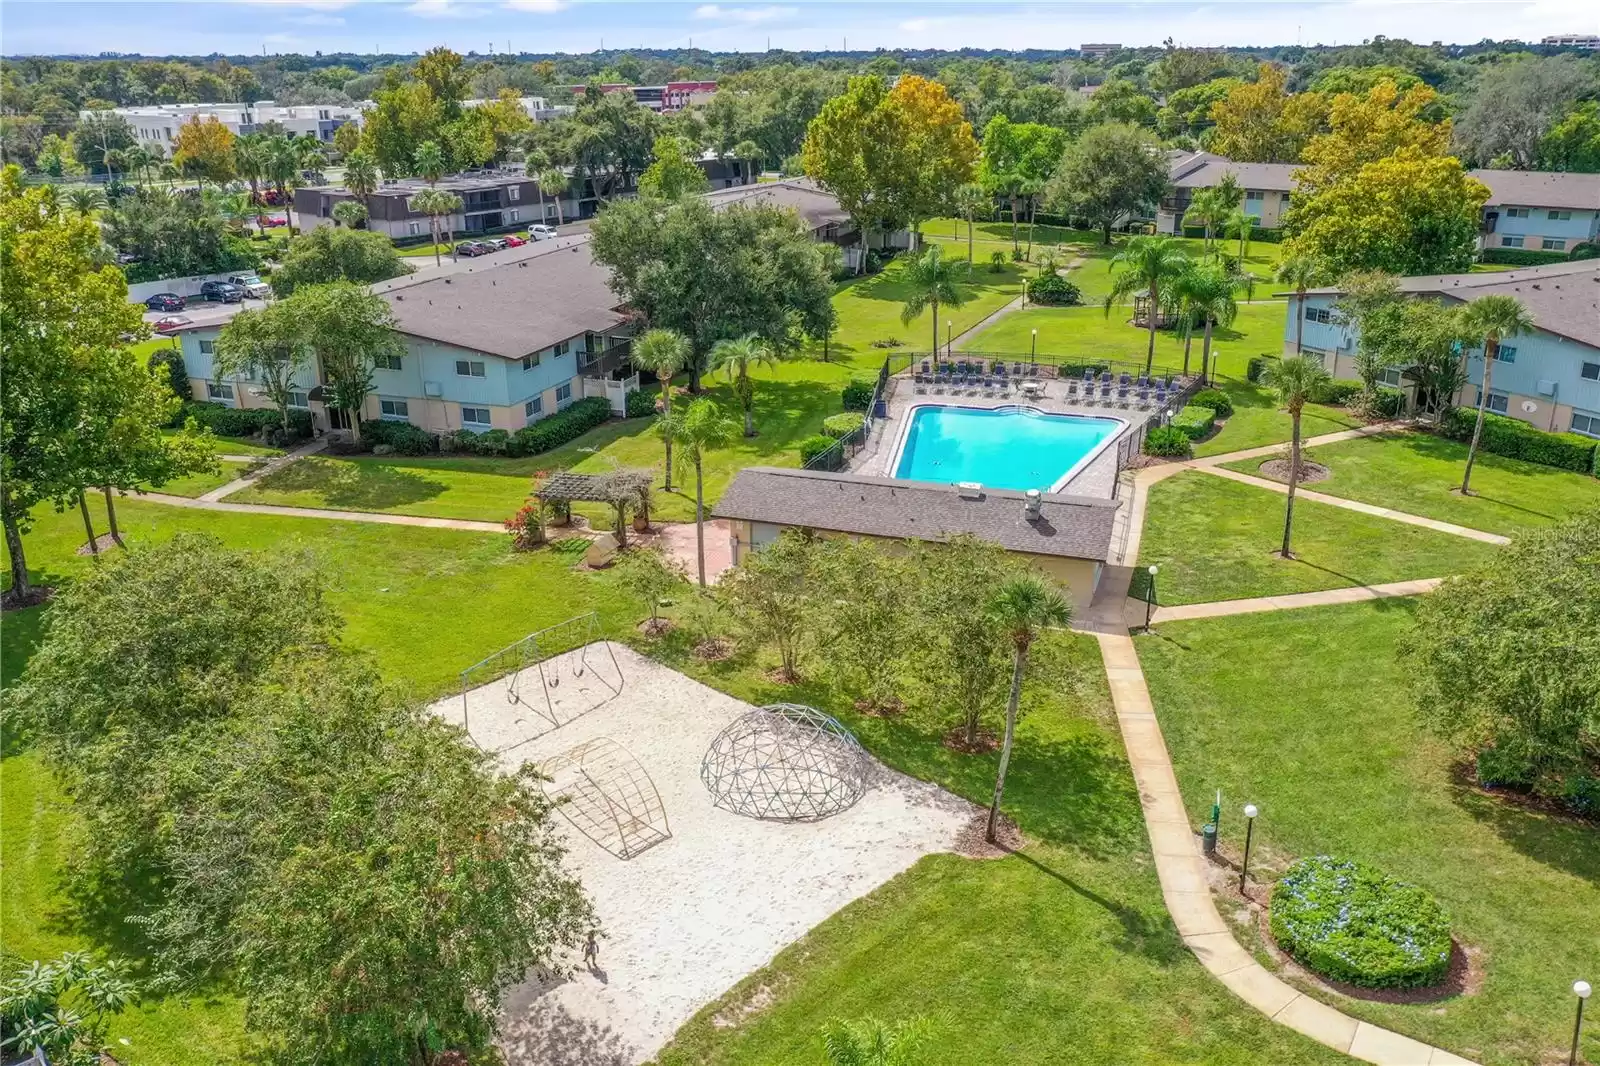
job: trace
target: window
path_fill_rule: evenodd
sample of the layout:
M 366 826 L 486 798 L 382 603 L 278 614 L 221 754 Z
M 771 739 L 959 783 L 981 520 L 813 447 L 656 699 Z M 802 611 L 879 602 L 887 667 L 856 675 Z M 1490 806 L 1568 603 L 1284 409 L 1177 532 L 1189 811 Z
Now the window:
M 488 429 L 491 424 L 491 413 L 488 408 L 463 406 L 461 409 L 463 426 L 479 429 Z
M 1495 359 L 1498 361 L 1506 363 L 1515 363 L 1517 350 L 1515 346 L 1508 346 L 1502 345 L 1497 348 Z
M 411 221 L 407 223 L 408 236 L 416 236 L 422 234 L 422 224 L 418 221 Z
M 1499 393 L 1491 392 L 1486 405 L 1488 411 L 1505 414 L 1508 410 L 1509 400 L 1507 395 Z M 1483 403 L 1481 388 L 1476 391 L 1474 406 Z
M 207 381 L 207 388 L 208 398 L 215 401 L 233 402 L 234 398 L 233 386 L 227 383 L 213 382 Z
M 1549 251 L 1565 251 L 1565 239 L 1544 238 L 1541 242 L 1541 249 Z
M 1524 237 L 1519 235 L 1513 236 L 1508 235 L 1502 237 L 1502 246 L 1510 248 L 1522 248 L 1524 245 Z
M 540 356 L 537 352 L 523 356 L 520 361 L 522 370 L 526 372 L 531 370 L 540 365 Z
M 481 361 L 456 360 L 456 375 L 462 376 L 482 378 L 486 377 L 485 363 Z
M 1589 436 L 1600 437 L 1600 414 L 1588 414 L 1574 410 L 1570 427 L 1572 432 Z
M 1326 353 L 1319 349 L 1313 348 L 1309 346 L 1302 346 L 1301 351 L 1301 355 L 1311 362 L 1319 366 L 1326 366 Z
M 571 339 L 560 342 L 552 347 L 552 354 L 557 357 L 565 355 L 569 353 L 571 349 Z
M 1322 324 L 1327 324 L 1331 322 L 1331 311 L 1327 308 L 1323 308 L 1307 306 L 1305 312 L 1305 316 L 1306 320 Z
M 301 409 L 308 408 L 309 404 L 308 392 L 302 391 L 290 391 L 288 398 L 288 406 Z
M 403 357 L 399 355 L 388 354 L 377 357 L 375 361 L 375 368 L 381 370 L 398 371 L 402 369 L 403 363 Z
M 517 202 L 520 198 L 520 187 L 516 185 L 512 185 L 507 188 L 508 196 L 508 200 L 512 202 Z M 514 221 L 514 212 L 513 219 Z
M 201 339 L 198 342 L 200 354 L 210 355 L 214 353 L 215 343 L 213 340 Z
M 1264 192 L 1260 190 L 1246 190 L 1246 199 L 1247 201 L 1251 200 L 1260 201 L 1264 199 Z
M 514 223 L 519 221 L 519 211 L 516 209 L 510 209 L 507 213 L 507 220 Z
M 535 397 L 524 404 L 525 417 L 530 422 L 542 416 L 543 410 L 542 397 Z
M 1384 385 L 1396 388 L 1403 388 L 1402 369 L 1397 367 L 1389 367 L 1384 370 L 1379 378 L 1380 382 Z
M 1595 363 L 1585 362 L 1581 364 L 1580 377 L 1585 380 L 1593 380 L 1600 381 L 1600 363 Z
M 1546 213 L 1549 221 L 1566 221 L 1571 219 L 1572 215 L 1571 210 L 1550 210 Z
M 1529 208 L 1524 208 L 1511 207 L 1506 209 L 1505 214 L 1508 219 L 1513 218 L 1529 218 Z
M 380 409 L 381 417 L 385 420 L 407 420 L 409 415 L 408 402 L 404 400 L 386 399 L 380 399 Z
M 556 392 L 556 398 L 558 407 L 562 406 L 570 402 L 571 398 L 571 385 L 569 383 L 557 387 Z

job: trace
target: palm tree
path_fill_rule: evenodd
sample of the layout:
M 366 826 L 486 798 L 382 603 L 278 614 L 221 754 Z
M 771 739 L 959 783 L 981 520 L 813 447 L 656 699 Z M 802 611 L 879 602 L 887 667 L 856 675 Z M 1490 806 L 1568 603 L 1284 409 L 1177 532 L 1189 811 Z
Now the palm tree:
M 319 171 L 326 165 L 327 159 L 323 144 L 314 135 L 306 134 L 295 138 L 292 142 L 296 153 L 297 161 L 303 169 Z
M 743 412 L 744 436 L 751 437 L 756 435 L 753 419 L 754 384 L 748 373 L 752 365 L 773 365 L 776 361 L 776 354 L 771 346 L 755 333 L 734 339 L 719 341 L 711 351 L 711 368 L 723 368 L 734 384 L 734 391 Z
M 1236 207 L 1230 210 L 1223 220 L 1223 228 L 1226 233 L 1239 241 L 1239 260 L 1241 267 L 1248 250 L 1250 236 L 1256 223 L 1256 219 L 1241 208 Z
M 704 542 L 703 457 L 706 450 L 728 446 L 738 437 L 740 428 L 736 420 L 724 417 L 718 407 L 708 398 L 694 400 L 687 408 L 665 415 L 657 424 L 657 430 L 665 440 L 672 441 L 683 447 L 694 463 L 696 482 L 696 528 L 698 581 L 703 588 L 706 584 Z
M 243 191 L 225 192 L 206 190 L 203 196 L 204 202 L 235 232 L 242 231 L 244 223 L 255 213 L 247 193 Z
M 1201 188 L 1194 193 L 1190 203 L 1183 216 L 1183 222 L 1189 225 L 1198 224 L 1202 226 L 1204 231 L 1203 254 L 1209 255 L 1212 250 L 1213 232 L 1226 212 L 1214 188 Z
M 900 319 L 907 326 L 926 309 L 932 309 L 932 353 L 937 359 L 939 348 L 939 310 L 941 303 L 957 309 L 967 301 L 967 294 L 960 288 L 957 263 L 943 260 L 941 246 L 935 244 L 911 263 L 901 276 L 906 292 Z
M 1322 284 L 1325 279 L 1325 270 L 1321 261 L 1313 256 L 1298 254 L 1285 257 L 1279 264 L 1274 276 L 1278 282 L 1294 286 L 1296 294 L 1296 355 L 1301 354 L 1303 349 L 1303 327 L 1305 319 L 1305 293 L 1309 288 Z
M 954 200 L 957 211 L 966 221 L 967 226 L 968 250 L 967 262 L 970 270 L 973 260 L 974 251 L 973 224 L 975 218 L 986 217 L 992 208 L 993 198 L 980 184 L 964 184 L 955 189 Z
M 287 198 L 289 188 L 297 183 L 299 158 L 293 142 L 285 137 L 269 136 L 265 142 L 263 164 L 263 176 L 273 183 L 280 197 Z
M 672 412 L 672 394 L 671 379 L 689 363 L 691 351 L 688 339 L 673 330 L 652 328 L 634 342 L 631 352 L 631 362 L 635 367 L 655 373 L 662 386 L 662 406 L 664 415 L 670 416 Z M 663 491 L 671 491 L 672 463 L 672 438 L 665 437 L 666 458 Z
M 344 200 L 335 204 L 332 209 L 332 216 L 336 222 L 353 229 L 359 227 L 368 217 L 368 209 L 358 200 Z
M 249 184 L 251 203 L 260 203 L 260 183 L 267 171 L 268 149 L 266 143 L 266 135 L 257 133 L 237 138 L 234 144 L 235 170 Z
M 731 151 L 732 157 L 748 164 L 746 171 L 750 184 L 755 184 L 759 174 L 753 165 L 763 160 L 764 153 L 760 146 L 753 141 L 747 138 L 734 145 Z
M 1461 324 L 1467 337 L 1484 347 L 1484 366 L 1475 423 L 1465 467 L 1461 490 L 1462 495 L 1470 495 L 1470 479 L 1480 441 L 1490 394 L 1494 363 L 1499 357 L 1501 343 L 1504 339 L 1531 332 L 1536 328 L 1532 315 L 1516 297 L 1503 294 L 1486 296 L 1470 301 L 1461 313 Z
M 1110 261 L 1114 274 L 1111 294 L 1106 297 L 1104 305 L 1107 317 L 1113 304 L 1142 289 L 1147 293 L 1149 303 L 1147 315 L 1148 338 L 1146 374 L 1152 372 L 1157 315 L 1161 302 L 1161 291 L 1163 286 L 1183 273 L 1190 261 L 1176 238 L 1163 236 L 1136 236 Z
M 68 205 L 72 210 L 81 216 L 88 217 L 105 205 L 106 201 L 103 193 L 99 188 L 92 186 L 81 186 L 69 189 L 65 198 Z
M 1001 754 L 993 798 L 987 822 L 986 839 L 991 843 L 997 843 L 996 830 L 1018 713 L 1021 689 L 1030 648 L 1045 626 L 1065 626 L 1071 618 L 1071 607 L 1056 584 L 1036 572 L 1024 572 L 1008 579 L 997 590 L 990 605 L 990 612 L 996 624 L 1007 633 L 1013 645 L 1013 667 Z
M 541 191 L 541 205 L 543 196 L 546 192 L 553 198 L 557 211 L 558 225 L 564 225 L 564 220 L 561 199 L 568 187 L 570 180 L 566 172 L 557 167 L 552 166 L 539 171 L 535 179 Z
M 919 1016 L 895 1025 L 888 1025 L 875 1018 L 866 1018 L 856 1021 L 832 1020 L 823 1029 L 823 1043 L 829 1066 L 917 1066 L 919 1053 L 932 1037 L 935 1026 L 929 1019 Z
M 355 149 L 345 160 L 344 187 L 363 204 L 378 189 L 380 174 L 372 155 L 364 149 Z
M 460 197 L 450 192 L 430 187 L 420 191 L 408 201 L 410 209 L 429 216 L 437 267 L 440 262 L 440 219 L 454 214 L 462 209 L 463 203 Z M 453 232 L 450 239 L 453 245 Z
M 1301 354 L 1278 360 L 1263 372 L 1262 381 L 1276 391 L 1279 404 L 1286 408 L 1291 418 L 1292 432 L 1285 521 L 1281 555 L 1285 559 L 1292 559 L 1291 542 L 1294 500 L 1301 467 L 1301 415 L 1310 395 L 1330 381 L 1330 375 L 1320 364 Z
M 446 166 L 444 154 L 439 144 L 434 141 L 426 141 L 419 145 L 413 154 L 413 164 L 417 172 L 430 186 L 435 185 L 445 172 Z
M 1184 274 L 1180 282 L 1185 299 L 1187 313 L 1191 315 L 1198 313 L 1203 320 L 1203 337 L 1201 383 L 1207 382 L 1210 367 L 1209 360 L 1214 325 L 1230 326 L 1236 318 L 1238 307 L 1235 297 L 1238 287 L 1238 281 L 1213 263 L 1206 266 L 1197 266 Z

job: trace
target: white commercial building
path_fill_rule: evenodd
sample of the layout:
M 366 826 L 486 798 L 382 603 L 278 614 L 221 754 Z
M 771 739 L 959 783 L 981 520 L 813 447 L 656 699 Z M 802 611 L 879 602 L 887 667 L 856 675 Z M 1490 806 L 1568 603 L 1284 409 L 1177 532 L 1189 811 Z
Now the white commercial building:
M 310 135 L 325 143 L 332 143 L 335 130 L 347 123 L 361 124 L 360 106 L 321 105 L 279 106 L 268 100 L 251 103 L 206 103 L 157 105 L 117 108 L 113 110 L 130 124 L 138 144 L 170 156 L 179 130 L 189 120 L 214 118 L 237 136 L 252 134 L 269 122 L 277 122 L 291 136 Z M 80 117 L 89 117 L 94 112 L 82 110 Z

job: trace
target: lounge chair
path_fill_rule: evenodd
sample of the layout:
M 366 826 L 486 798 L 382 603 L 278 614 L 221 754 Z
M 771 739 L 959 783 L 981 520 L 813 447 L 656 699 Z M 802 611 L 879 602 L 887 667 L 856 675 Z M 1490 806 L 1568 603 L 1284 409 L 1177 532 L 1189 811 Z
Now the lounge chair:
M 1149 387 L 1147 385 L 1138 389 L 1137 394 L 1137 406 L 1142 409 L 1148 409 L 1150 405 L 1150 400 L 1151 396 Z
M 1110 405 L 1112 397 L 1112 385 L 1108 382 L 1102 382 L 1100 388 L 1100 402 L 1104 405 Z
M 1154 397 L 1154 403 L 1157 408 L 1165 407 L 1167 399 L 1167 393 L 1165 387 L 1158 384 Z
M 1128 404 L 1130 386 L 1124 383 L 1118 386 L 1117 398 L 1118 406 L 1126 408 Z
M 1074 380 L 1069 380 L 1066 389 L 1066 398 L 1069 400 L 1076 400 L 1078 393 L 1078 382 Z

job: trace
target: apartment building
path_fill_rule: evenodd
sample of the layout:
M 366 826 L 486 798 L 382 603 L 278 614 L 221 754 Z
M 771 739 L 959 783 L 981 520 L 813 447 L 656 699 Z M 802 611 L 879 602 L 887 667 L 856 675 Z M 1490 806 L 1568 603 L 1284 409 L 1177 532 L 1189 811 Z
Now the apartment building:
M 1537 327 L 1532 334 L 1506 339 L 1499 348 L 1487 409 L 1525 421 L 1544 431 L 1568 431 L 1600 438 L 1600 260 L 1586 260 L 1501 272 L 1402 278 L 1401 290 L 1416 297 L 1465 302 L 1490 294 L 1512 295 L 1532 313 Z M 1355 378 L 1354 356 L 1359 335 L 1352 327 L 1341 325 L 1335 306 L 1341 294 L 1337 287 L 1309 290 L 1302 299 L 1293 292 L 1275 294 L 1289 299 L 1283 352 L 1293 354 L 1301 337 L 1302 351 L 1340 378 Z M 1461 405 L 1477 405 L 1483 375 L 1484 351 L 1480 348 L 1466 352 L 1469 382 L 1455 399 Z M 1386 371 L 1387 384 L 1408 389 L 1401 365 Z
M 463 210 L 440 220 L 441 229 L 458 236 L 484 234 L 520 228 L 537 223 L 553 225 L 591 216 L 598 201 L 588 183 L 576 183 L 561 192 L 559 211 L 555 195 L 541 193 L 539 185 L 518 168 L 444 177 L 432 187 L 453 193 L 463 200 Z M 430 186 L 420 178 L 385 181 L 375 192 L 365 198 L 369 228 L 401 241 L 427 239 L 432 232 L 430 217 L 412 208 L 413 197 Z M 296 189 L 291 208 L 296 226 L 307 230 L 334 223 L 331 210 L 337 203 L 357 198 L 343 186 L 323 185 Z
M 1481 247 L 1518 249 L 1562 253 L 1570 252 L 1577 244 L 1600 239 L 1600 174 L 1496 170 L 1471 170 L 1471 176 L 1487 185 L 1491 194 L 1484 208 Z
M 621 83 L 606 83 L 598 86 L 599 91 L 606 94 L 622 92 L 629 92 L 640 105 L 661 113 L 670 113 L 707 104 L 717 88 L 717 81 L 677 81 L 653 86 L 637 86 Z M 584 85 L 571 85 L 564 87 L 580 98 L 589 87 Z
M 1600 50 L 1600 36 L 1589 34 L 1567 34 L 1543 37 L 1540 43 L 1546 46 L 1568 47 L 1592 50 Z
M 1156 229 L 1161 234 L 1180 234 L 1184 225 L 1183 218 L 1198 190 L 1215 186 L 1231 173 L 1244 190 L 1243 209 L 1256 219 L 1258 227 L 1272 229 L 1280 228 L 1294 186 L 1292 174 L 1299 167 L 1293 164 L 1241 163 L 1207 152 L 1174 152 L 1170 154 L 1170 191 L 1158 205 Z
M 320 141 L 331 144 L 335 131 L 346 123 L 361 123 L 359 107 L 330 105 L 278 106 L 267 100 L 250 103 L 215 103 L 158 105 L 116 108 L 113 112 L 128 121 L 140 146 L 171 156 L 179 129 L 193 119 L 206 120 L 213 117 L 237 136 L 253 134 L 267 123 L 278 123 L 291 136 L 314 136 Z M 92 111 L 80 111 L 80 118 L 92 115 Z

